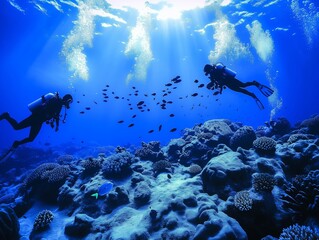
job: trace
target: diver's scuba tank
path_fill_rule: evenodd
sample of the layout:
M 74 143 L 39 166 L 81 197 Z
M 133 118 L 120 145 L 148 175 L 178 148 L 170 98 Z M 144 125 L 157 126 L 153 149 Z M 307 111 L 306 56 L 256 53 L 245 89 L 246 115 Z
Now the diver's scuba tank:
M 226 66 L 221 63 L 217 63 L 214 65 L 217 70 L 223 71 L 224 74 L 229 77 L 234 77 L 238 74 L 236 72 L 226 67 Z
M 37 99 L 29 104 L 28 105 L 29 110 L 33 113 L 38 111 L 42 108 L 44 103 L 55 97 L 55 94 L 51 93 L 46 93 L 48 94 L 44 95 L 41 97 Z

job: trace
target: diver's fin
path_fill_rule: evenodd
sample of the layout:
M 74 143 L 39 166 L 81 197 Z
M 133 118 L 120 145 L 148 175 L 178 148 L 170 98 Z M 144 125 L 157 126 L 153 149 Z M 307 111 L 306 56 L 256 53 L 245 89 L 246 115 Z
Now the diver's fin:
M 1 156 L 0 157 L 0 163 L 4 162 L 10 157 L 13 152 L 14 152 L 15 148 L 12 147 Z
M 258 98 L 255 98 L 255 100 L 260 110 L 263 110 L 264 109 L 264 105 L 262 103 Z
M 97 200 L 98 196 L 98 193 L 95 193 L 90 196 L 95 197 L 96 197 Z
M 257 87 L 263 95 L 267 97 L 271 96 L 274 92 L 275 91 L 270 88 L 255 81 L 253 82 L 255 82 Z

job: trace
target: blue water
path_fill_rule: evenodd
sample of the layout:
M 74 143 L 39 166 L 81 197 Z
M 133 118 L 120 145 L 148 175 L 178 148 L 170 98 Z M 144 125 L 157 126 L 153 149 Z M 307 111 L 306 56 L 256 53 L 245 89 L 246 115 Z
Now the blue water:
M 225 118 L 255 127 L 276 117 L 286 117 L 293 124 L 319 112 L 318 97 L 319 46 L 318 42 L 319 6 L 317 1 L 244 1 L 209 1 L 205 6 L 204 1 L 185 2 L 181 4 L 177 1 L 148 2 L 114 1 L 35 1 L 9 0 L 0 2 L 0 49 L 1 99 L 0 112 L 9 111 L 18 121 L 30 115 L 27 105 L 42 95 L 50 92 L 71 93 L 75 100 L 67 114 L 67 123 L 60 125 L 60 131 L 56 133 L 48 126 L 44 125 L 36 140 L 30 146 L 42 147 L 71 142 L 75 144 L 122 145 L 129 143 L 138 144 L 142 141 L 159 140 L 164 143 L 179 136 L 181 130 L 210 119 Z M 195 78 L 206 85 L 210 80 L 203 73 L 204 64 L 221 62 L 237 72 L 238 79 L 245 81 L 256 80 L 275 89 L 275 93 L 268 100 L 254 87 L 248 88 L 257 95 L 265 106 L 265 110 L 260 111 L 252 98 L 228 89 L 220 96 L 213 96 L 212 92 L 194 83 Z M 178 74 L 183 80 L 166 100 L 174 102 L 164 110 L 155 104 L 164 98 L 151 99 L 150 94 L 154 92 L 159 96 L 167 83 Z M 6 122 L 0 121 L 1 134 L 0 143 L 1 148 L 8 148 L 14 140 L 24 138 L 29 130 L 14 131 Z M 136 103 L 143 100 L 150 110 L 142 113 L 136 109 Z M 109 85 L 109 102 L 103 102 L 102 89 Z M 128 96 L 139 89 L 139 96 Z M 134 106 L 134 110 L 129 110 L 128 101 Z M 196 92 L 200 95 L 196 97 L 189 96 Z M 169 132 L 173 128 L 177 128 L 176 132 Z M 135 127 L 127 128 L 133 122 Z M 165 14 L 164 8 L 171 10 Z M 159 133 L 159 125 L 163 126 Z M 124 120 L 122 124 L 116 122 Z

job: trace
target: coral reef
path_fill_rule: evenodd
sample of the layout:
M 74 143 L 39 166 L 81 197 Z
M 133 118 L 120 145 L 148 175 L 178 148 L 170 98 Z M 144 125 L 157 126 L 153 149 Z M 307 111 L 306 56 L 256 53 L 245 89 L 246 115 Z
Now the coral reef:
M 161 146 L 159 142 L 142 143 L 142 147 L 130 146 L 108 148 L 107 153 L 88 150 L 80 153 L 84 156 L 92 156 L 88 158 L 79 157 L 74 153 L 74 160 L 58 162 L 67 164 L 47 163 L 33 165 L 12 183 L 0 184 L 1 201 L 11 206 L 20 218 L 22 229 L 20 233 L 23 238 L 40 239 L 78 238 L 95 239 L 121 239 L 125 240 L 140 239 L 248 239 L 297 239 L 315 236 L 319 223 L 318 219 L 319 213 L 319 143 L 318 136 L 310 133 L 308 127 L 293 129 L 283 119 L 267 129 L 267 136 L 256 133 L 253 128 L 224 119 L 209 121 L 184 130 L 180 138 L 173 139 L 165 146 Z M 32 215 L 46 208 L 52 210 L 55 216 L 49 227 L 38 231 L 33 231 L 27 227 Z M 103 183 L 112 181 L 112 187 L 106 195 L 98 194 Z M 305 226 L 296 226 L 286 227 L 297 222 Z M 48 202 L 52 208 L 42 206 Z
M 147 160 L 156 161 L 163 160 L 164 158 L 164 154 L 160 147 L 160 142 L 156 141 L 153 141 L 148 143 L 142 142 L 142 147 L 136 150 L 135 155 L 141 159 L 142 160 Z
M 0 239 L 3 240 L 16 240 L 20 238 L 19 234 L 20 226 L 19 221 L 14 211 L 9 207 L 2 205 L 0 205 Z

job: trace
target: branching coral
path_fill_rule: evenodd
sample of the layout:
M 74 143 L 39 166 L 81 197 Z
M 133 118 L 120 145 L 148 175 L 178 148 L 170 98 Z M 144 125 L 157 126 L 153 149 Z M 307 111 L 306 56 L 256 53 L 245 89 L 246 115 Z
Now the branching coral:
M 297 224 L 290 226 L 287 228 L 283 229 L 283 230 L 279 238 L 279 240 L 315 240 L 319 239 L 319 233 L 317 230 L 313 230 L 313 229 L 307 226 L 301 226 Z
M 253 201 L 248 191 L 244 190 L 244 191 L 237 192 L 234 198 L 234 201 L 235 207 L 241 211 L 248 211 L 252 209 Z
M 293 214 L 294 220 L 298 221 L 302 221 L 312 217 L 318 218 L 319 214 L 319 170 L 314 171 L 310 171 L 307 176 L 297 176 L 287 187 L 286 185 L 285 194 L 281 197 L 284 209 Z
M 270 192 L 276 184 L 276 180 L 275 179 L 272 175 L 265 173 L 258 173 L 253 175 L 252 184 L 255 190 L 259 192 L 264 191 Z
M 46 228 L 53 220 L 54 216 L 52 212 L 48 210 L 43 210 L 38 214 L 36 218 L 33 226 L 33 230 L 36 231 Z
M 97 159 L 90 158 L 86 160 L 85 159 L 82 163 L 82 166 L 84 169 L 82 173 L 84 176 L 91 175 L 99 171 L 101 167 L 101 161 Z
M 106 177 L 117 178 L 125 177 L 131 170 L 130 166 L 133 162 L 134 156 L 128 152 L 124 152 L 118 153 L 114 155 L 112 155 L 106 158 L 102 169 L 103 173 Z

